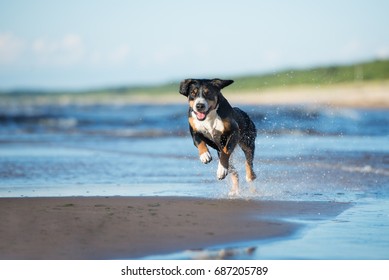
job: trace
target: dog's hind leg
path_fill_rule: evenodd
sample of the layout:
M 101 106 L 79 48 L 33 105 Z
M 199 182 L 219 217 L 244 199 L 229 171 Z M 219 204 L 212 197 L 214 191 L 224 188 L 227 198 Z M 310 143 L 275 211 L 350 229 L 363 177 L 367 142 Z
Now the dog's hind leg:
M 229 172 L 231 176 L 232 183 L 232 187 L 229 193 L 229 196 L 235 196 L 239 195 L 239 176 L 237 171 L 233 165 L 231 163 L 229 166 Z
M 253 169 L 253 165 L 254 153 L 255 147 L 252 145 L 249 146 L 243 143 L 240 143 L 240 147 L 241 147 L 245 155 L 246 160 L 245 164 L 246 172 L 246 180 L 247 182 L 251 182 L 255 180 L 256 179 L 256 175 Z

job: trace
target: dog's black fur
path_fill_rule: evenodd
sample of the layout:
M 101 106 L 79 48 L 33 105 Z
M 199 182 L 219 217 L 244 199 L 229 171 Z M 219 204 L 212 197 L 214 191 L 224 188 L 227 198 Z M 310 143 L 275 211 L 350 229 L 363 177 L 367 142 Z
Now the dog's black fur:
M 256 129 L 254 124 L 247 114 L 239 108 L 233 108 L 222 94 L 220 90 L 234 82 L 232 80 L 210 79 L 187 79 L 181 82 L 179 92 L 188 98 L 189 104 L 188 119 L 190 132 L 192 136 L 194 144 L 199 150 L 200 159 L 204 163 L 210 162 L 212 158 L 208 150 L 207 145 L 217 150 L 219 158 L 219 166 L 217 176 L 219 180 L 224 179 L 228 172 L 232 173 L 236 177 L 233 183 L 237 185 L 238 176 L 236 171 L 229 161 L 231 155 L 237 145 L 241 146 L 246 158 L 246 177 L 247 181 L 253 181 L 256 177 L 253 168 L 253 163 L 255 147 Z

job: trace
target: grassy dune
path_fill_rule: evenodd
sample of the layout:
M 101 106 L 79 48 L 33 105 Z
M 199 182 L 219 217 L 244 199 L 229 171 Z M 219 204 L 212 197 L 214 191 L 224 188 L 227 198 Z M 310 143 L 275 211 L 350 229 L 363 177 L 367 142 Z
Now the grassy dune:
M 355 85 L 359 87 L 363 84 L 375 83 L 384 81 L 387 87 L 389 79 L 389 60 L 375 60 L 377 61 L 364 62 L 351 65 L 338 65 L 305 69 L 292 69 L 268 74 L 230 77 L 219 77 L 236 80 L 232 86 L 228 87 L 228 91 L 253 94 L 254 93 L 285 91 L 290 89 L 295 90 L 300 88 L 309 89 L 321 88 L 348 87 Z M 179 97 L 178 93 L 179 81 L 155 86 L 126 86 L 79 91 L 52 91 L 30 90 L 18 90 L 7 92 L 0 92 L 0 101 L 9 101 L 28 102 L 33 101 L 45 103 L 60 102 L 58 103 L 71 102 L 84 102 L 88 103 L 103 102 L 134 102 L 151 99 L 157 97 L 165 102 L 173 101 L 177 101 Z
M 333 66 L 313 68 L 312 69 L 298 70 L 292 69 L 274 73 L 259 76 L 257 75 L 235 78 L 236 82 L 242 85 L 242 90 L 248 90 L 268 88 L 292 86 L 305 85 L 321 86 L 338 84 L 343 83 L 349 83 L 365 81 L 384 80 L 389 79 L 389 60 L 385 60 L 381 61 L 375 61 L 356 64 L 343 66 Z

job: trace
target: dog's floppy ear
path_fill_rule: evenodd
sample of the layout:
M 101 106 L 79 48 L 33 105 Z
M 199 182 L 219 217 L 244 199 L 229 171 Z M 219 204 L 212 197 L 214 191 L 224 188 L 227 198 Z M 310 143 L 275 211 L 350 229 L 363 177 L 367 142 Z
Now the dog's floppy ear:
M 180 84 L 180 86 L 179 93 L 187 97 L 188 97 L 189 93 L 188 91 L 190 84 L 194 81 L 191 79 L 187 79 L 183 80 Z
M 222 89 L 227 86 L 233 83 L 235 81 L 231 80 L 224 80 L 218 79 L 214 79 L 211 81 L 212 85 L 213 85 L 220 89 Z

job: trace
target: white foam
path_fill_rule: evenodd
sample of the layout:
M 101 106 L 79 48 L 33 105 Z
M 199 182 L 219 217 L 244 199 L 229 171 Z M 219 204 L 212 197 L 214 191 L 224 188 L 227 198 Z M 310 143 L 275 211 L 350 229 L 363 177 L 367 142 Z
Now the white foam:
M 353 172 L 366 173 L 370 173 L 382 175 L 389 176 L 389 170 L 385 169 L 375 168 L 370 165 L 365 165 L 363 166 L 341 166 L 340 169 L 344 171 Z

